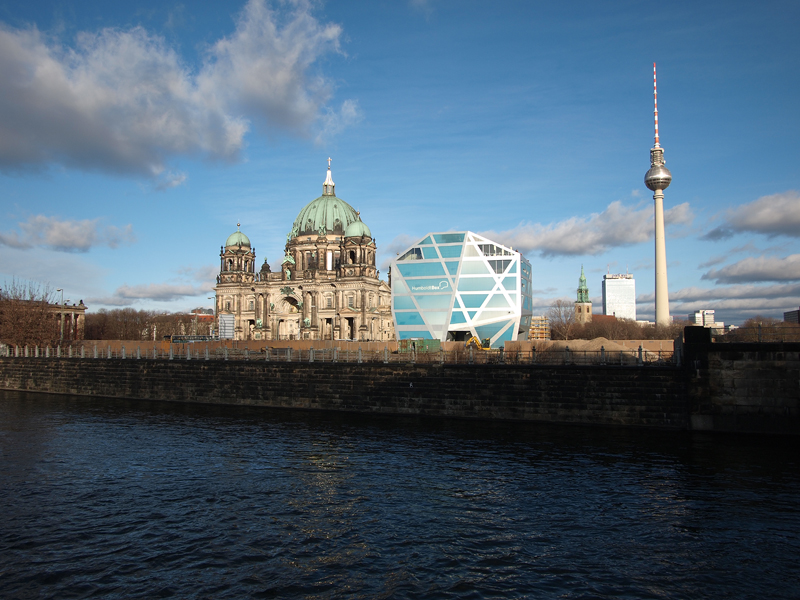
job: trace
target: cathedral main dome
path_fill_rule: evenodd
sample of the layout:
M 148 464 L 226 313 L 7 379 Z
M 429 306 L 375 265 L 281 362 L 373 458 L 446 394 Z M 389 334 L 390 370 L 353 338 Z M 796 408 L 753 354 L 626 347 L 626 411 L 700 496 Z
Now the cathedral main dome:
M 311 235 L 330 235 L 343 236 L 347 226 L 358 220 L 356 211 L 346 202 L 335 196 L 323 195 L 308 203 L 300 212 L 294 222 L 292 230 L 292 237 Z
M 349 225 L 360 220 L 357 211 L 346 202 L 335 196 L 335 185 L 331 178 L 330 159 L 326 179 L 323 185 L 323 195 L 308 203 L 300 212 L 294 222 L 290 237 L 331 235 L 338 236 L 344 236 Z

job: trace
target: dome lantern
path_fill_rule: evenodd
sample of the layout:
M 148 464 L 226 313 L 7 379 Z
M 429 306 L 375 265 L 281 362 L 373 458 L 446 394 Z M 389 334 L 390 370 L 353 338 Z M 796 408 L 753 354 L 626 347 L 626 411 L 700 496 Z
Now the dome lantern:
M 327 176 L 323 184 L 323 196 L 335 196 L 335 184 L 332 180 L 331 167 L 331 159 L 329 156 L 328 161 L 328 165 Z
M 299 238 L 323 236 L 344 236 L 346 230 L 350 224 L 358 220 L 357 212 L 348 203 L 334 195 L 334 186 L 329 165 L 327 177 L 323 186 L 323 195 L 310 202 L 302 208 L 295 220 L 292 229 L 287 237 L 287 242 Z

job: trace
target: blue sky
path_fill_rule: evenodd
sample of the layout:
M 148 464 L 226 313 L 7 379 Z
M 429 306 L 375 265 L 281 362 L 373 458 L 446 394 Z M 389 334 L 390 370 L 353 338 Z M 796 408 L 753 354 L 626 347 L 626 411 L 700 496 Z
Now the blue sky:
M 556 298 L 574 299 L 582 264 L 599 313 L 602 274 L 630 271 L 636 280 L 639 319 L 653 319 L 654 259 L 651 192 L 642 184 L 653 142 L 652 62 L 658 63 L 660 139 L 674 181 L 666 191 L 668 277 L 672 315 L 679 318 L 698 308 L 716 309 L 718 319 L 735 324 L 757 314 L 775 317 L 800 306 L 800 169 L 797 165 L 800 3 L 795 2 L 651 2 L 567 3 L 437 1 L 203 2 L 201 7 L 182 2 L 0 1 L 0 280 L 30 279 L 63 289 L 70 300 L 84 299 L 91 310 L 126 306 L 172 311 L 210 305 L 220 246 L 240 221 L 259 257 L 275 265 L 297 212 L 320 194 L 329 155 L 338 196 L 359 210 L 376 238 L 383 277 L 393 255 L 429 231 L 471 229 L 522 250 L 533 265 L 536 311 L 543 314 Z

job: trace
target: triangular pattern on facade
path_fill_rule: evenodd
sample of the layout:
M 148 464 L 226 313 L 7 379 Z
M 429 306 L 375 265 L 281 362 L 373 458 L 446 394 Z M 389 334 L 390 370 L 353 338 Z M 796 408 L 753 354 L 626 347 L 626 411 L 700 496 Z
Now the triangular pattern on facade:
M 531 271 L 529 262 L 518 252 L 472 232 L 446 232 L 429 234 L 400 254 L 392 263 L 393 312 L 398 340 L 420 336 L 420 325 L 424 326 L 429 337 L 442 340 L 477 335 L 482 339 L 489 337 L 493 346 L 501 345 L 505 340 L 526 338 L 531 316 Z

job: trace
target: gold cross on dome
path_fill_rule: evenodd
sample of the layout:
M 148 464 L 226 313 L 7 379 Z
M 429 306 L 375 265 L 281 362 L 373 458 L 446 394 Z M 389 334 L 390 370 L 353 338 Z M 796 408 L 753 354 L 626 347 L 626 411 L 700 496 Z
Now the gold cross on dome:
M 328 161 L 328 167 L 330 170 L 331 164 L 331 159 L 329 156 Z

